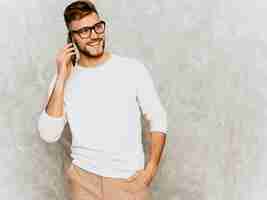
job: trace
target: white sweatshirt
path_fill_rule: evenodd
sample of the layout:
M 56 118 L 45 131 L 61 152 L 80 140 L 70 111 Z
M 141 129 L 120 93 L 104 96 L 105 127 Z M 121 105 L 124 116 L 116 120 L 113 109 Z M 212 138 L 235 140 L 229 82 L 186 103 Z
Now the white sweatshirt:
M 152 77 L 145 65 L 136 59 L 121 56 L 113 53 L 111 59 L 104 63 L 93 68 L 87 68 L 78 64 L 74 67 L 74 71 L 66 82 L 64 94 L 64 115 L 61 117 L 55 117 L 48 115 L 44 108 L 40 114 L 38 121 L 38 129 L 41 138 L 47 142 L 56 142 L 61 136 L 66 122 L 68 122 L 72 133 L 71 158 L 73 158 L 72 162 L 84 169 L 103 176 L 123 178 L 126 178 L 134 174 L 136 170 L 144 169 L 144 152 L 142 142 L 141 114 L 143 113 L 150 122 L 150 131 L 159 131 L 167 135 L 167 115 L 154 86 Z M 48 93 L 48 98 L 51 94 L 56 80 L 56 73 L 50 82 Z

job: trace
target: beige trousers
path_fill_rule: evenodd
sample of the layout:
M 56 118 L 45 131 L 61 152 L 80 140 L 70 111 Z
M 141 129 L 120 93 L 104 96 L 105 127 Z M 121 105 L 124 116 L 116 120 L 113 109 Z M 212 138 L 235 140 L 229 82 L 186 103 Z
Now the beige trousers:
M 67 191 L 70 197 L 70 200 L 152 200 L 152 195 L 150 186 L 147 186 L 143 181 L 142 177 L 140 176 L 132 181 L 127 181 L 126 179 L 101 176 L 92 172 L 89 172 L 83 169 L 72 163 L 65 172 L 67 183 Z

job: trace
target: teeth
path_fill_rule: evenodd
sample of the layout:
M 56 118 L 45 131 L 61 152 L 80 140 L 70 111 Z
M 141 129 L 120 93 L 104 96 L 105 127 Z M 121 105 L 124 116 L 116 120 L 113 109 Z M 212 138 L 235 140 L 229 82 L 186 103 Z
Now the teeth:
M 98 43 L 94 43 L 90 44 L 90 45 L 94 46 L 100 44 Z

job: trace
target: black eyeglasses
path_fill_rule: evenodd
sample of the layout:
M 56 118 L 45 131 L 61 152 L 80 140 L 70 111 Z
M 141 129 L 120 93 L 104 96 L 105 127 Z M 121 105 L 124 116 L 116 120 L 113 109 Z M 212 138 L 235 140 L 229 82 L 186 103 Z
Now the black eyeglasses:
M 76 33 L 82 38 L 87 38 L 91 37 L 92 29 L 93 31 L 94 29 L 95 33 L 100 34 L 104 32 L 105 30 L 105 25 L 106 25 L 105 21 L 101 20 L 101 21 L 90 27 L 88 26 L 86 26 L 80 29 L 76 30 L 70 30 L 70 34 L 71 33 L 75 34 Z

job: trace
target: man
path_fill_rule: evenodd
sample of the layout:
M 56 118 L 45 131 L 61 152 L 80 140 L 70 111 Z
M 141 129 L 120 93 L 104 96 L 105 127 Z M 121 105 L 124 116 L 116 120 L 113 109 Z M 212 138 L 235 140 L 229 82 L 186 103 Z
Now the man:
M 105 35 L 106 23 L 100 17 L 94 5 L 88 1 L 76 1 L 65 7 L 64 18 L 72 43 L 66 44 L 58 53 L 56 58 L 57 72 L 51 80 L 48 91 L 48 95 L 38 121 L 38 128 L 41 138 L 47 142 L 55 142 L 60 138 L 66 122 L 68 122 L 72 133 L 71 155 L 73 159 L 71 164 L 66 171 L 69 185 L 69 190 L 72 200 L 124 200 L 128 199 L 143 200 L 148 200 L 152 198 L 150 185 L 157 171 L 165 143 L 167 132 L 167 117 L 165 109 L 163 108 L 149 72 L 145 66 L 136 59 L 124 57 L 110 52 L 105 51 Z M 151 140 L 148 163 L 144 164 L 144 152 L 142 144 L 141 113 L 149 121 Z M 71 58 L 76 54 L 76 61 L 73 66 Z

